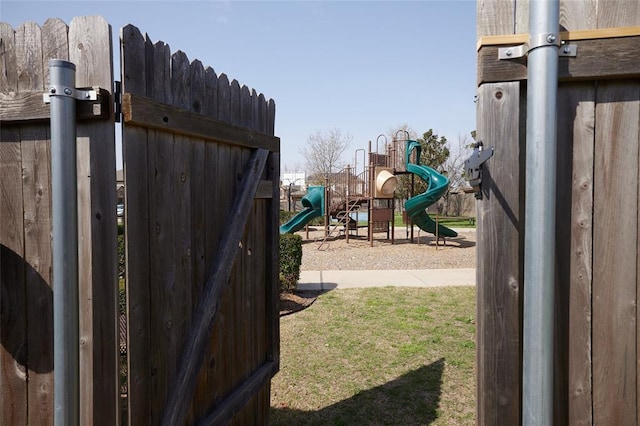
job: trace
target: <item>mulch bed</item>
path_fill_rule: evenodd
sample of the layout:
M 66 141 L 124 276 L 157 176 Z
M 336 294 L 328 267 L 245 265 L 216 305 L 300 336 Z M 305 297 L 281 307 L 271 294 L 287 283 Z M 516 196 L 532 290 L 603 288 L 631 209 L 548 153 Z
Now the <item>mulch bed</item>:
M 284 316 L 299 312 L 311 306 L 316 300 L 319 293 L 317 292 L 303 291 L 298 291 L 294 293 L 280 293 L 280 316 Z

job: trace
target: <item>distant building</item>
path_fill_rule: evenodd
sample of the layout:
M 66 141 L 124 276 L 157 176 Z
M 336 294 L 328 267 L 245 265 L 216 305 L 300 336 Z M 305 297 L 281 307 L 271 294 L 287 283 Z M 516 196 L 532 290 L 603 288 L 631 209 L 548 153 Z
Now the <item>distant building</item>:
M 280 194 L 281 206 L 282 210 L 297 211 L 296 203 L 305 195 L 307 190 L 306 179 L 306 172 L 286 172 L 281 174 L 281 189 Z

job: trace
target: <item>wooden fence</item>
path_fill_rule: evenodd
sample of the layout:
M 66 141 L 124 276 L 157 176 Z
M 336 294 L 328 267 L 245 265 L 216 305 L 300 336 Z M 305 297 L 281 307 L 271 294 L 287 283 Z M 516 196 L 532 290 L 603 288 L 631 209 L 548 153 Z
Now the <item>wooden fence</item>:
M 638 424 L 638 396 L 639 325 L 637 316 L 639 216 L 640 72 L 640 5 L 635 1 L 610 2 L 601 0 L 589 2 L 561 1 L 560 25 L 563 39 L 578 46 L 576 58 L 560 58 L 560 83 L 558 95 L 558 147 L 557 188 L 548 188 L 557 198 L 555 343 L 554 352 L 554 424 Z M 498 61 L 497 48 L 527 42 L 527 37 L 513 35 L 528 32 L 527 5 L 503 0 L 478 2 L 478 134 L 485 145 L 495 147 L 495 154 L 485 165 L 482 185 L 483 199 L 478 202 L 478 304 L 477 308 L 478 372 L 478 424 L 519 424 L 521 417 L 522 317 L 524 222 L 524 181 L 536 176 L 525 176 L 525 148 L 526 60 Z
M 275 103 L 195 61 L 190 63 L 182 51 L 172 54 L 164 42 L 153 44 L 132 25 L 122 29 L 123 143 L 126 194 L 127 386 L 128 425 L 177 424 L 261 423 L 268 419 L 270 379 L 279 366 L 278 237 L 279 140 L 274 135 Z M 78 148 L 81 384 L 81 424 L 114 425 L 120 421 L 117 315 L 116 199 L 111 28 L 101 17 L 75 18 L 68 27 L 61 20 L 50 19 L 41 27 L 29 22 L 16 29 L 0 23 L 0 183 L 1 303 L 0 354 L 1 424 L 52 424 L 53 415 L 53 369 L 51 253 L 49 109 L 41 100 L 48 78 L 48 58 L 68 59 L 77 65 L 77 87 L 100 86 L 103 102 L 79 109 Z
M 55 58 L 69 60 L 76 64 L 76 87 L 99 86 L 110 91 L 112 84 L 111 30 L 106 20 L 95 18 L 75 18 L 69 26 L 57 19 L 48 19 L 41 28 L 33 23 L 25 23 L 16 30 L 0 22 L 0 173 L 0 240 L 2 252 L 0 261 L 1 305 L 0 389 L 1 393 L 0 423 L 8 425 L 43 425 L 53 423 L 53 340 L 51 218 L 51 190 L 49 109 L 41 99 L 48 81 L 48 60 Z M 107 120 L 99 118 L 79 122 L 77 129 L 79 228 L 80 346 L 81 424 L 114 425 L 117 419 L 117 343 L 115 316 L 117 305 L 115 187 L 114 124 L 107 103 Z

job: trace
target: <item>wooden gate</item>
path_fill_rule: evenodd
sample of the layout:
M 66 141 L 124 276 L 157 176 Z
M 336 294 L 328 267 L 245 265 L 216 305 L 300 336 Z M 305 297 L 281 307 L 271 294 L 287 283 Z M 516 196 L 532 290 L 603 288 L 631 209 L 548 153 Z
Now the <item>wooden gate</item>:
M 560 23 L 563 40 L 577 46 L 577 57 L 559 59 L 557 187 L 548 189 L 557 200 L 555 341 L 554 356 L 554 424 L 637 424 L 639 407 L 638 344 L 637 292 L 640 279 L 638 264 L 639 218 L 638 214 L 640 122 L 640 5 L 635 1 L 610 2 L 601 0 L 589 2 L 561 1 Z M 523 253 L 524 237 L 524 182 L 537 176 L 525 176 L 526 60 L 498 60 L 498 48 L 527 42 L 527 5 L 503 0 L 478 2 L 478 32 L 480 38 L 478 54 L 478 137 L 496 153 L 484 166 L 482 188 L 483 198 L 478 204 L 478 331 L 478 424 L 519 424 L 521 415 Z
M 267 421 L 270 377 L 277 371 L 279 354 L 278 317 L 278 248 L 279 140 L 273 136 L 275 103 L 220 74 L 196 61 L 190 62 L 182 51 L 172 54 L 163 42 L 153 44 L 131 25 L 123 29 L 123 91 L 129 327 L 129 393 L 131 424 L 159 423 L 161 414 L 170 425 L 187 423 L 222 424 L 238 413 L 239 424 Z
M 127 421 L 130 425 L 256 423 L 268 420 L 270 379 L 279 366 L 278 240 L 279 140 L 274 135 L 275 102 L 210 69 L 178 52 L 172 55 L 165 43 L 154 44 L 131 25 L 122 30 L 123 143 L 126 209 L 127 368 L 118 371 L 116 236 L 116 199 L 111 28 L 101 17 L 75 18 L 68 28 L 61 20 L 50 19 L 41 27 L 29 22 L 16 29 L 0 23 L 0 171 L 1 315 L 0 382 L 2 393 L 0 424 L 51 424 L 53 420 L 53 373 L 49 109 L 41 100 L 48 80 L 48 58 L 68 59 L 77 65 L 77 87 L 100 86 L 103 102 L 79 110 L 78 140 L 79 260 L 80 270 L 81 424 L 112 425 L 119 423 L 120 397 L 126 396 Z M 118 392 L 126 373 L 126 395 Z

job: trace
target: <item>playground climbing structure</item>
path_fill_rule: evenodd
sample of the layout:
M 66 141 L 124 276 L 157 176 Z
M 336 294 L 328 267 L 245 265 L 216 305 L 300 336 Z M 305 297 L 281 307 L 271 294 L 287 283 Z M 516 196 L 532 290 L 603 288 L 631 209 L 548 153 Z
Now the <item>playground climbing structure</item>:
M 340 171 L 324 177 L 324 186 L 310 187 L 306 196 L 302 200 L 304 209 L 279 228 L 281 233 L 294 232 L 301 229 L 314 218 L 324 216 L 325 235 L 320 245 L 340 233 L 344 233 L 347 240 L 352 232 L 358 233 L 359 228 L 367 228 L 368 239 L 373 243 L 373 234 L 385 232 L 388 239 L 394 240 L 394 220 L 395 200 L 394 195 L 398 181 L 398 174 L 413 174 L 427 183 L 427 190 L 407 200 L 405 208 L 409 221 L 424 231 L 440 237 L 457 237 L 457 232 L 436 223 L 425 210 L 437 202 L 445 193 L 449 184 L 448 178 L 427 165 L 421 164 L 421 146 L 419 142 L 406 139 L 395 138 L 389 143 L 382 134 L 376 141 L 375 152 L 370 141 L 368 160 L 363 149 L 356 151 L 353 166 L 349 165 Z M 362 163 L 358 165 L 358 151 L 362 151 Z M 368 225 L 358 225 L 365 221 Z

